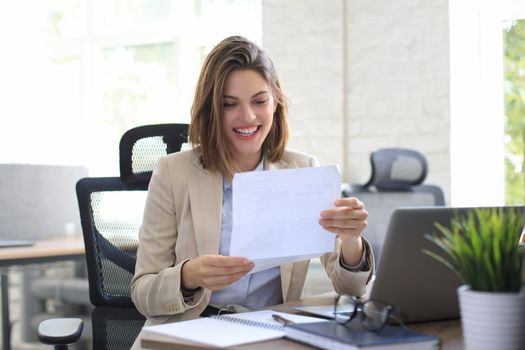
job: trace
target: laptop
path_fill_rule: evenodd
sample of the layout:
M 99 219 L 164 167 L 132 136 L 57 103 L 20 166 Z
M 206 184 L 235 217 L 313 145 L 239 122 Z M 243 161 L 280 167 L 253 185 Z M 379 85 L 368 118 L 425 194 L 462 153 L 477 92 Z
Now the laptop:
M 0 239 L 0 248 L 5 248 L 20 247 L 31 246 L 35 243 L 31 240 L 27 240 L 11 239 Z
M 382 262 L 377 271 L 375 281 L 369 298 L 373 300 L 380 300 L 393 305 L 400 309 L 406 323 L 452 319 L 460 317 L 457 293 L 457 289 L 462 283 L 455 274 L 441 263 L 423 253 L 423 248 L 445 256 L 436 245 L 425 238 L 425 234 L 437 234 L 435 223 L 448 227 L 456 214 L 464 216 L 475 208 L 429 207 L 427 208 L 402 208 L 395 210 L 391 217 L 381 256 Z M 521 216 L 525 212 L 525 207 L 503 207 L 504 211 L 517 211 Z M 516 228 L 516 242 L 518 242 L 522 228 Z
M 376 272 L 376 276 L 370 294 L 370 299 L 384 302 L 395 306 L 401 311 L 403 322 L 409 323 L 455 319 L 460 317 L 457 289 L 462 283 L 454 273 L 442 264 L 424 253 L 424 248 L 445 257 L 443 253 L 432 242 L 425 238 L 425 234 L 438 234 L 435 223 L 439 223 L 444 226 L 450 226 L 451 220 L 456 215 L 464 216 L 475 208 L 431 207 L 418 208 L 399 208 L 394 211 L 391 217 L 381 255 L 381 263 Z M 515 211 L 524 216 L 525 207 L 515 206 L 503 207 L 504 211 Z M 516 241 L 517 243 L 523 228 L 516 228 Z M 305 312 L 309 312 L 308 307 L 297 308 Z M 334 310 L 325 306 L 325 312 Z M 322 315 L 320 310 L 316 313 Z

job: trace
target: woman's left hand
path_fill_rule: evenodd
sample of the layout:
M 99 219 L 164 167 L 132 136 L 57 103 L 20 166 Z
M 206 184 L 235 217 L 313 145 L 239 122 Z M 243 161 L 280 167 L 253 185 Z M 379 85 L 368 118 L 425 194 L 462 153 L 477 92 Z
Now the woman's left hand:
M 337 234 L 342 241 L 342 251 L 344 263 L 350 266 L 355 266 L 360 260 L 363 253 L 363 243 L 361 239 L 361 235 L 363 231 L 367 226 L 368 213 L 365 209 L 364 204 L 354 197 L 348 198 L 341 198 L 335 201 L 335 207 L 321 211 L 319 223 L 327 231 Z
M 336 234 L 344 241 L 355 241 L 360 237 L 362 232 L 367 226 L 367 222 L 368 214 L 363 203 L 353 196 L 349 198 L 341 198 L 335 201 L 335 207 L 321 211 L 320 215 L 321 217 L 319 221 L 320 225 L 326 230 Z

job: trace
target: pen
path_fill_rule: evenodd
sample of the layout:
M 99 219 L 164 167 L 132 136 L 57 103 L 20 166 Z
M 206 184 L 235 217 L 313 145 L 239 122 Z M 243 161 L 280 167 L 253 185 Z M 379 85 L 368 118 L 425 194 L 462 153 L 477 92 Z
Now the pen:
M 277 314 L 272 314 L 272 318 L 276 321 L 280 323 L 285 326 L 292 324 L 294 324 L 294 321 L 292 321 L 281 316 Z

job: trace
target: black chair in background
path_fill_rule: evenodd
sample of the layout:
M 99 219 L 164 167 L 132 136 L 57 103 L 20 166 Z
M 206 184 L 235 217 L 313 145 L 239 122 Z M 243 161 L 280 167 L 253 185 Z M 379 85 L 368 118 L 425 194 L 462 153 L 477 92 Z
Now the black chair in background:
M 122 137 L 120 143 L 120 177 L 81 179 L 77 184 L 77 194 L 86 249 L 91 302 L 96 306 L 114 306 L 133 307 L 130 295 L 130 285 L 134 272 L 138 242 L 138 233 L 142 220 L 143 210 L 150 178 L 158 160 L 161 156 L 178 151 L 187 140 L 187 125 L 179 124 L 161 124 L 137 127 L 126 132 Z
M 156 125 L 147 125 L 134 128 L 129 130 L 122 136 L 119 147 L 120 153 L 120 177 L 122 182 L 130 184 L 135 183 L 149 183 L 153 171 L 159 158 L 164 155 L 180 151 L 188 138 L 188 124 L 158 124 Z
M 348 197 L 355 196 L 365 203 L 366 208 L 369 213 L 368 226 L 364 234 L 371 243 L 377 263 L 379 263 L 381 249 L 392 212 L 399 207 L 441 206 L 445 204 L 443 191 L 437 186 L 423 183 L 428 173 L 428 164 L 425 157 L 419 152 L 414 150 L 401 148 L 382 148 L 370 154 L 371 170 L 371 176 L 366 184 L 352 184 L 343 189 L 343 195 Z
M 92 314 L 93 342 L 93 349 L 116 348 L 129 349 L 142 327 L 145 320 L 136 310 L 131 300 L 130 292 L 131 280 L 134 273 L 138 238 L 149 181 L 158 159 L 162 156 L 178 151 L 187 140 L 187 124 L 160 124 L 141 126 L 127 131 L 122 137 L 120 143 L 120 177 L 107 177 L 85 178 L 79 180 L 76 187 L 87 259 L 90 299 L 95 308 Z M 42 342 L 55 345 L 57 350 L 77 341 L 80 335 L 82 324 L 72 318 L 69 323 L 61 319 L 53 319 L 42 322 L 39 328 L 39 337 Z M 69 326 L 71 331 L 66 332 L 64 325 Z

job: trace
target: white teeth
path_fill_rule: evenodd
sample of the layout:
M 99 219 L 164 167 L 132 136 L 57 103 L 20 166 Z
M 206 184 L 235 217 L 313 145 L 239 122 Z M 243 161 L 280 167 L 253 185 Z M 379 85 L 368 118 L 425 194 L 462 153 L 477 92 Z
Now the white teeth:
M 257 127 L 252 127 L 250 128 L 246 128 L 244 129 L 238 128 L 233 129 L 238 133 L 244 136 L 249 136 L 253 134 L 257 129 Z

